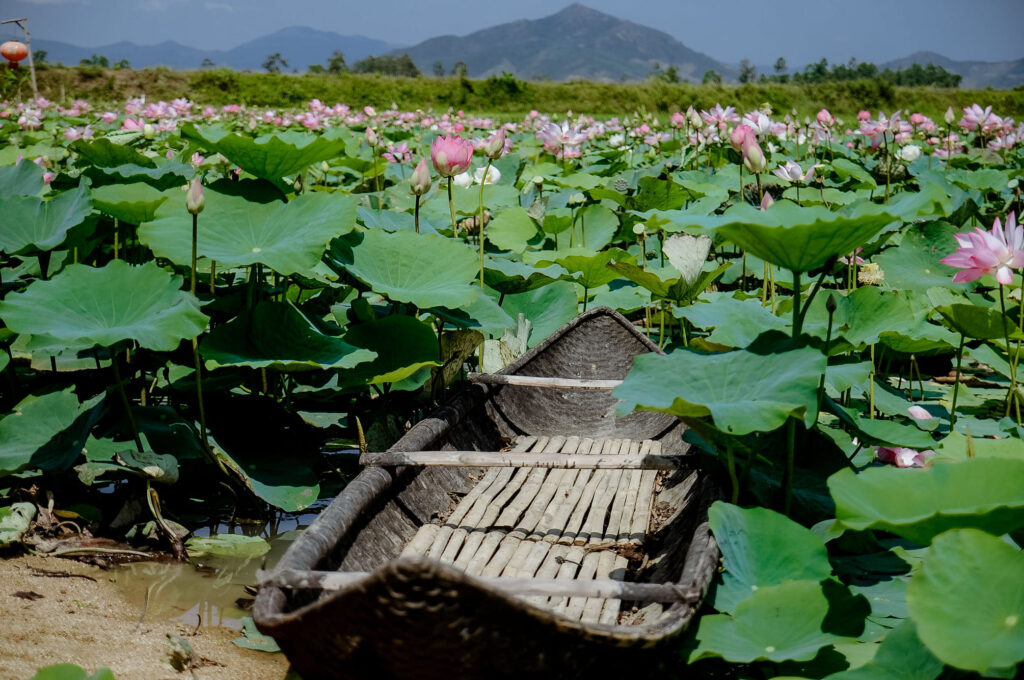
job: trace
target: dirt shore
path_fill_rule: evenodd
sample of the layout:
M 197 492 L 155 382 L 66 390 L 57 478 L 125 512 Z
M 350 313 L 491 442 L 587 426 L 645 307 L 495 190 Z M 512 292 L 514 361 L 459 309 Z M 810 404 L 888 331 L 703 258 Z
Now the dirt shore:
M 158 602 L 147 580 L 151 575 L 124 570 L 114 572 L 64 559 L 33 556 L 0 557 L 0 680 L 28 680 L 38 668 L 59 663 L 75 663 L 91 673 L 100 668 L 111 668 L 117 680 L 222 679 L 283 680 L 289 667 L 283 654 L 247 650 L 232 643 L 241 636 L 236 619 L 201 601 L 192 609 Z M 192 670 L 175 671 L 170 664 L 172 646 L 169 635 L 186 641 L 192 650 Z

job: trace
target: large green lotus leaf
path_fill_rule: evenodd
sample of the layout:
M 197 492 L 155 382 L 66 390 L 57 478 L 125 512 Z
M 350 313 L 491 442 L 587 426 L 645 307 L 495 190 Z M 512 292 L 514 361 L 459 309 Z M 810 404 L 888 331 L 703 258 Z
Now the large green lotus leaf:
M 618 412 L 625 414 L 635 409 L 665 412 L 684 418 L 711 416 L 714 426 L 723 432 L 738 435 L 759 431 L 767 432 L 780 428 L 790 416 L 803 420 L 811 428 L 817 418 L 817 388 L 819 377 L 826 369 L 826 358 L 815 348 L 802 348 L 775 354 L 757 354 L 743 350 L 706 355 L 687 350 L 676 350 L 671 355 L 644 354 L 634 358 L 633 367 L 623 383 L 614 389 L 614 396 L 622 400 Z
M 540 266 L 546 266 L 554 261 L 572 274 L 571 279 L 588 289 L 596 288 L 619 278 L 618 273 L 605 266 L 610 262 L 633 262 L 635 258 L 623 250 L 614 247 L 599 253 L 583 248 L 574 248 L 555 252 L 547 251 L 536 253 L 527 253 L 524 259 L 528 263 Z
M 909 617 L 906 602 L 906 591 L 908 580 L 905 576 L 882 581 L 866 586 L 855 586 L 850 589 L 853 593 L 864 596 L 869 602 L 871 609 L 871 614 L 874 618 L 885 617 L 891 617 L 904 619 Z
M 315 451 L 301 450 L 273 450 L 257 447 L 236 445 L 229 448 L 214 447 L 214 454 L 242 480 L 254 494 L 271 505 L 287 512 L 297 512 L 306 508 L 318 499 L 320 488 L 315 468 L 319 459 Z M 249 428 L 264 428 L 275 427 L 274 423 L 248 423 Z
M 786 580 L 802 580 L 821 581 L 830 577 L 832 572 L 826 549 L 821 539 L 809 530 L 782 515 L 765 508 L 746 509 L 717 500 L 709 510 L 708 522 L 722 553 L 724 570 L 722 585 L 717 588 L 714 606 L 720 612 L 733 613 L 739 603 L 750 597 L 763 587 L 779 584 Z
M 831 163 L 831 167 L 841 179 L 845 179 L 849 178 L 855 180 L 851 185 L 852 188 L 857 189 L 865 188 L 870 189 L 876 188 L 877 184 L 869 172 L 860 165 L 844 158 L 840 158 L 835 160 Z
M 834 319 L 836 330 L 835 334 L 843 337 L 854 346 L 876 344 L 883 332 L 898 332 L 909 333 L 919 322 L 906 298 L 872 286 L 865 286 L 857 289 L 840 300 L 841 304 Z
M 313 193 L 303 195 L 286 204 L 278 202 L 263 204 L 207 190 L 206 206 L 198 221 L 198 255 L 217 261 L 219 266 L 227 268 L 263 263 L 281 274 L 298 274 L 311 277 L 329 242 L 335 237 L 349 232 L 355 226 L 356 206 L 352 198 L 343 194 Z M 176 263 L 186 264 L 190 263 L 192 216 L 185 210 L 184 193 L 175 200 L 170 200 L 157 210 L 156 219 L 139 227 L 139 238 L 158 256 L 165 257 Z
M 170 274 L 152 262 L 136 267 L 116 259 L 100 269 L 79 264 L 69 265 L 54 280 L 33 282 L 24 292 L 9 295 L 0 305 L 0 315 L 11 329 L 18 333 L 34 335 L 33 342 L 45 347 L 60 346 L 73 350 L 112 345 L 123 340 L 134 339 L 143 347 L 160 351 L 170 351 L 176 348 L 181 340 L 195 338 L 205 329 L 208 319 L 200 310 L 198 300 L 188 292 L 180 290 L 182 278 Z
M 438 359 L 438 340 L 432 328 L 414 317 L 396 314 L 349 327 L 344 337 L 345 343 L 377 353 L 373 361 L 363 363 L 340 374 L 340 380 L 343 384 L 354 385 L 397 383 L 409 377 L 424 367 L 441 365 Z
M 1008 334 L 1011 340 L 1023 338 L 1012 321 L 1008 320 L 998 311 L 990 308 L 969 304 L 940 305 L 936 309 L 953 330 L 970 338 L 987 340 L 1004 338 L 1004 332 Z
M 92 190 L 92 201 L 95 208 L 126 223 L 137 225 L 154 219 L 158 208 L 168 199 L 168 195 L 145 183 L 138 182 L 130 184 L 116 184 L 97 187 Z
M 566 270 L 558 265 L 549 265 L 545 267 L 537 268 L 520 261 L 496 257 L 488 257 L 485 261 L 485 282 L 487 286 L 505 295 L 521 293 L 539 288 L 551 284 L 567 274 Z
M 1023 459 L 987 458 L 970 458 L 959 462 L 939 461 L 924 469 L 902 469 L 887 466 L 868 469 L 858 474 L 849 469 L 840 470 L 828 479 L 828 485 L 836 505 L 836 521 L 838 526 L 856 530 L 875 529 L 888 531 L 923 545 L 941 532 L 955 528 L 979 528 L 999 535 L 1024 526 L 1024 464 Z
M 0 421 L 0 478 L 27 468 L 37 468 L 50 471 L 60 471 L 68 468 L 82 452 L 88 434 L 94 407 L 101 401 L 99 396 L 80 405 L 71 388 L 39 396 L 30 395 L 17 404 L 12 412 Z
M 752 343 L 760 334 L 770 330 L 785 330 L 788 326 L 787 320 L 774 315 L 755 298 L 743 300 L 737 299 L 726 293 L 708 293 L 691 305 L 674 309 L 676 316 L 685 317 L 697 328 L 714 328 L 707 340 L 717 344 L 733 347 L 745 347 Z
M 335 249 L 338 262 L 350 273 L 377 292 L 395 301 L 408 302 L 422 308 L 439 307 L 458 309 L 473 302 L 479 290 L 470 284 L 479 274 L 478 254 L 470 247 L 458 241 L 436 234 L 419 234 L 405 231 L 390 233 L 382 229 L 368 229 L 363 233 L 361 242 L 350 249 Z
M 619 229 L 619 220 L 613 211 L 603 205 L 592 204 L 584 207 L 577 214 L 574 225 L 570 229 L 556 235 L 556 243 L 559 249 L 567 248 L 570 243 L 596 251 L 600 250 L 609 244 Z
M 311 165 L 343 155 L 345 151 L 346 141 L 343 137 L 288 131 L 252 138 L 216 126 L 201 129 L 192 123 L 185 123 L 181 128 L 182 137 L 196 141 L 209 152 L 219 152 L 230 161 L 253 175 L 274 182 L 299 172 Z
M 109 168 L 129 164 L 149 168 L 156 168 L 156 160 L 140 153 L 130 146 L 115 143 L 108 137 L 101 137 L 93 140 L 78 140 L 71 145 L 72 149 L 91 165 L 102 168 Z
M 13 196 L 0 201 L 0 250 L 12 255 L 31 250 L 49 251 L 63 243 L 69 229 L 82 223 L 92 210 L 88 187 L 83 179 L 76 189 L 63 192 L 52 199 L 46 200 L 33 196 Z
M 43 193 L 45 186 L 43 178 L 44 169 L 34 163 L 24 160 L 14 165 L 0 167 L 0 200 L 15 196 L 38 196 Z
M 973 283 L 952 283 L 952 277 L 958 270 L 940 262 L 942 258 L 956 251 L 958 246 L 954 236 L 958 229 L 945 222 L 935 222 L 911 227 L 906 230 L 899 246 L 887 249 L 874 258 L 884 274 L 883 287 L 904 290 L 911 290 L 923 294 L 933 287 L 946 287 L 958 291 L 965 291 L 975 287 Z
M 459 328 L 474 329 L 486 334 L 501 335 L 504 330 L 514 328 L 516 323 L 497 303 L 487 292 L 477 287 L 471 287 L 474 294 L 473 300 L 456 309 L 448 307 L 438 307 L 428 308 L 430 312 L 449 323 Z
M 251 311 L 225 324 L 217 326 L 200 344 L 200 352 L 210 368 L 241 365 L 256 368 L 273 368 L 281 370 L 306 370 L 320 368 L 350 368 L 373 359 L 378 355 L 373 351 L 353 346 L 340 338 L 323 334 L 290 303 L 265 301 L 256 305 Z
M 519 205 L 518 192 L 514 186 L 503 184 L 489 184 L 484 187 L 483 203 L 485 208 L 495 213 L 499 210 Z M 464 215 L 475 215 L 479 213 L 480 199 L 480 186 L 462 187 L 455 186 L 453 190 L 453 198 L 457 213 Z M 450 210 L 446 200 L 441 200 L 443 196 L 439 193 L 436 199 L 428 204 L 433 211 L 441 210 L 447 218 L 446 222 L 450 222 Z M 444 224 L 446 220 L 434 219 L 436 224 Z
M 172 188 L 183 186 L 196 175 L 196 169 L 190 164 L 173 161 L 169 161 L 157 167 L 150 167 L 129 163 L 119 165 L 115 167 L 101 167 L 89 168 L 85 173 L 93 180 L 94 186 L 113 184 L 136 183 L 145 183 L 161 191 Z
M 210 555 L 245 559 L 259 557 L 271 551 L 271 545 L 262 537 L 239 534 L 220 533 L 204 537 L 195 535 L 187 540 L 186 547 L 191 556 L 201 556 Z
M 815 657 L 821 648 L 846 639 L 823 631 L 823 625 L 829 610 L 829 602 L 819 582 L 808 580 L 793 580 L 760 588 L 748 598 L 739 603 L 733 616 L 725 615 L 702 616 L 696 636 L 698 645 L 690 657 L 690 662 L 705 658 L 719 657 L 732 662 L 809 660 Z
M 502 307 L 512 319 L 517 319 L 519 314 L 523 314 L 531 323 L 532 327 L 527 346 L 532 347 L 538 344 L 578 314 L 578 295 L 574 284 L 566 281 L 559 281 L 535 290 L 506 296 L 502 302 Z
M 942 440 L 936 450 L 941 457 L 957 460 L 964 460 L 969 457 L 986 458 L 1004 458 L 1024 460 L 1024 441 L 1015 437 L 1008 437 L 1000 439 L 994 439 L 974 437 L 970 438 L 970 448 L 968 448 L 968 437 L 958 432 L 952 432 Z
M 653 209 L 662 210 L 673 210 L 681 208 L 688 202 L 700 197 L 700 193 L 676 183 L 670 179 L 662 179 L 655 177 L 643 177 L 638 180 L 638 189 L 637 194 L 633 200 L 635 209 L 639 211 L 644 211 Z
M 957 668 L 983 672 L 989 669 L 1009 669 L 1024 660 L 1024 553 L 997 537 L 975 529 L 961 529 L 936 536 L 921 568 L 911 579 L 907 592 L 908 607 L 916 624 L 919 637 L 939 660 Z
M 522 207 L 514 206 L 501 211 L 485 228 L 485 237 L 487 242 L 501 249 L 517 252 L 522 252 L 532 243 L 537 242 L 540 232 L 537 225 Z
M 825 680 L 934 680 L 942 673 L 944 666 L 919 639 L 914 620 L 905 620 L 889 632 L 879 646 L 873 658 L 862 666 L 826 676 Z
M 895 218 L 885 207 L 869 203 L 853 204 L 835 212 L 819 206 L 803 207 L 787 202 L 781 202 L 766 211 L 747 205 L 738 206 L 721 215 L 705 217 L 691 217 L 688 225 L 712 229 L 720 235 L 761 259 L 789 270 L 805 272 L 820 268 L 832 257 L 850 253 L 873 237 Z

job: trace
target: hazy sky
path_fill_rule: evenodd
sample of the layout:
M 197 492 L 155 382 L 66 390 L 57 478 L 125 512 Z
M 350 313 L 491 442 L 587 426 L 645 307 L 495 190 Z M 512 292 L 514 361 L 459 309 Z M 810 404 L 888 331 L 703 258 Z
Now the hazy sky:
M 826 57 L 833 62 L 846 62 L 852 55 L 863 61 L 882 62 L 921 50 L 932 50 L 953 58 L 994 61 L 1024 58 L 1024 0 L 728 0 L 722 1 L 692 0 L 583 0 L 583 5 L 665 31 L 693 49 L 733 64 L 745 57 L 764 65 L 783 55 L 793 66 Z M 32 35 L 91 47 L 126 40 L 145 45 L 170 40 L 201 48 L 228 48 L 283 27 L 301 24 L 346 35 L 360 34 L 400 45 L 412 45 L 424 39 L 445 34 L 463 35 L 481 28 L 522 18 L 535 19 L 550 15 L 570 3 L 566 0 L 293 0 L 282 2 L 276 0 L 0 0 L 0 19 L 29 16 Z

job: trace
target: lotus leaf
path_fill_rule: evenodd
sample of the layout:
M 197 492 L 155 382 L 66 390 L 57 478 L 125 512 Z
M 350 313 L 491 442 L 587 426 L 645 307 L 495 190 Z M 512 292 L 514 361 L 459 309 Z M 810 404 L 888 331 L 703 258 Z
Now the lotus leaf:
M 911 579 L 907 589 L 907 603 L 921 640 L 939 660 L 955 667 L 984 673 L 989 669 L 1010 669 L 1024 660 L 1024 552 L 997 537 L 975 529 L 958 529 L 936 536 L 921 568 Z
M 829 608 L 829 602 L 819 582 L 808 580 L 795 580 L 761 588 L 738 604 L 734 616 L 718 615 L 702 616 L 696 636 L 698 644 L 689 661 L 712 657 L 719 657 L 733 662 L 809 660 L 815 657 L 820 649 L 845 639 L 822 630 Z
M 755 298 L 741 300 L 724 293 L 706 293 L 692 305 L 675 309 L 676 315 L 686 318 L 697 328 L 714 328 L 707 339 L 717 344 L 734 347 L 745 347 L 751 343 L 762 333 L 769 330 L 786 330 L 788 321 L 773 314 Z
M 367 229 L 357 246 L 336 251 L 336 261 L 350 273 L 377 292 L 395 301 L 408 302 L 422 308 L 443 307 L 458 309 L 473 302 L 479 290 L 470 284 L 479 273 L 479 263 L 476 252 L 467 245 L 437 234 L 417 234 L 405 231 L 392 233 L 379 229 Z
M 522 252 L 532 243 L 536 242 L 540 234 L 538 227 L 523 208 L 515 206 L 501 211 L 494 220 L 489 223 L 485 229 L 486 241 L 501 249 Z
M 841 470 L 829 478 L 828 485 L 836 504 L 836 521 L 839 526 L 855 530 L 877 529 L 891 532 L 925 546 L 934 536 L 949 529 L 974 527 L 999 534 L 1024 526 L 1024 489 L 1019 482 L 1024 476 L 1024 459 L 970 458 L 959 462 L 939 461 L 925 469 L 901 469 L 893 467 L 870 468 L 856 475 L 851 469 Z
M 198 255 L 217 261 L 221 267 L 235 267 L 261 263 L 271 267 L 280 274 L 299 274 L 311 278 L 331 238 L 350 232 L 355 225 L 356 207 L 353 199 L 345 195 L 317 193 L 303 195 L 286 204 L 278 203 L 262 204 L 207 190 L 205 210 L 198 219 Z M 155 219 L 140 226 L 139 237 L 155 254 L 180 264 L 189 264 L 191 256 L 192 216 L 185 210 L 184 197 L 164 203 L 157 211 Z
M 101 401 L 99 397 L 80 404 L 70 388 L 63 391 L 26 397 L 16 405 L 13 412 L 0 420 L 0 478 L 27 468 L 60 471 L 67 469 L 82 452 L 92 422 L 94 407 Z
M 38 669 L 36 673 L 30 680 L 115 680 L 114 674 L 107 668 L 99 669 L 95 673 L 91 674 L 75 664 L 68 663 L 48 666 Z
M 344 337 L 345 343 L 377 353 L 376 358 L 341 373 L 340 377 L 343 384 L 352 385 L 397 383 L 406 379 L 424 367 L 440 365 L 437 338 L 432 328 L 417 319 L 403 315 L 393 315 L 349 327 Z
M 200 310 L 197 298 L 180 289 L 182 278 L 171 275 L 151 261 L 136 267 L 117 259 L 100 268 L 77 264 L 66 267 L 61 275 L 50 281 L 36 281 L 23 292 L 10 295 L 0 304 L 0 315 L 11 329 L 19 333 L 32 334 L 37 346 L 59 346 L 74 350 L 113 345 L 124 340 L 135 339 L 142 347 L 162 351 L 174 350 L 181 340 L 194 338 L 205 329 L 208 319 Z
M 33 196 L 13 196 L 0 200 L 0 223 L 3 227 L 0 231 L 0 250 L 11 255 L 34 250 L 48 251 L 63 243 L 70 229 L 82 223 L 92 210 L 87 184 L 83 179 L 76 189 L 63 192 L 51 199 L 46 200 Z
M 810 347 L 775 354 L 757 354 L 744 350 L 705 355 L 687 350 L 677 350 L 669 355 L 646 354 L 635 357 L 632 369 L 623 383 L 614 390 L 614 395 L 624 402 L 618 407 L 622 415 L 636 409 L 666 412 L 686 419 L 710 416 L 715 427 L 730 434 L 739 435 L 757 431 L 771 431 L 783 425 L 789 417 L 801 418 L 810 428 L 817 418 L 817 384 L 826 363 L 824 355 Z
M 899 247 L 887 249 L 874 258 L 886 277 L 882 285 L 888 288 L 926 293 L 932 287 L 946 287 L 956 291 L 965 291 L 974 287 L 974 283 L 951 283 L 955 269 L 939 262 L 942 258 L 954 252 L 959 247 L 953 235 L 960 230 L 945 222 L 934 222 L 908 228 L 903 235 Z
M 267 541 L 257 536 L 221 533 L 211 535 L 207 537 L 195 536 L 188 539 L 186 546 L 190 554 L 194 556 L 213 555 L 226 557 L 245 558 L 259 557 L 270 551 L 271 547 Z
M 182 186 L 196 176 L 196 170 L 192 165 L 174 161 L 169 161 L 157 167 L 144 166 L 133 163 L 127 163 L 112 167 L 91 168 L 85 173 L 93 180 L 94 186 L 110 184 L 137 183 L 145 183 L 161 191 Z
M 92 165 L 101 168 L 109 168 L 129 164 L 147 168 L 156 168 L 156 161 L 152 158 L 147 156 L 124 144 L 115 143 L 109 135 L 92 140 L 79 140 L 73 143 L 71 147 L 82 158 Z
M 44 170 L 36 164 L 28 161 L 24 161 L 16 164 L 0 168 L 0 201 L 14 196 L 37 196 L 43 193 L 45 186 L 43 178 Z
M 265 301 L 256 305 L 252 311 L 214 329 L 200 344 L 200 352 L 210 368 L 234 365 L 285 370 L 307 370 L 313 368 L 351 368 L 361 363 L 370 361 L 379 355 L 372 351 L 354 346 L 340 338 L 322 334 L 292 303 Z
M 136 225 L 155 219 L 157 209 L 169 198 L 168 193 L 163 193 L 146 183 L 139 182 L 128 184 L 117 184 L 98 187 L 92 190 L 92 202 L 95 208 L 124 222 Z
M 243 627 L 243 637 L 234 639 L 233 643 L 242 648 L 271 653 L 275 653 L 280 652 L 280 648 L 273 638 L 260 632 L 256 626 L 253 618 L 248 616 L 241 619 Z
M 532 347 L 540 343 L 556 330 L 576 316 L 578 312 L 578 297 L 574 284 L 564 281 L 558 281 L 539 289 L 517 294 L 507 295 L 502 302 L 502 308 L 514 319 L 521 313 L 533 324 L 527 345 Z
M 196 142 L 210 152 L 218 152 L 247 172 L 272 182 L 279 182 L 282 178 L 292 176 L 313 164 L 332 159 L 344 154 L 346 145 L 345 139 L 336 136 L 287 131 L 253 138 L 213 126 L 201 129 L 192 123 L 185 123 L 181 128 L 182 137 Z
M 505 295 L 521 293 L 536 289 L 550 284 L 568 273 L 558 265 L 550 265 L 540 268 L 534 267 L 520 261 L 498 257 L 488 257 L 485 262 L 485 282 L 487 286 Z
M 735 611 L 738 604 L 766 586 L 776 585 L 786 580 L 802 580 L 821 581 L 830 577 L 832 570 L 824 544 L 814 533 L 782 515 L 765 508 L 744 508 L 718 501 L 711 506 L 708 517 L 709 525 L 721 550 L 724 568 L 723 581 L 716 591 L 715 607 L 718 611 L 729 613 Z
M 0 507 L 0 548 L 7 548 L 10 544 L 18 542 L 29 528 L 36 513 L 36 508 L 33 503 L 19 502 L 6 507 Z
M 828 675 L 825 680 L 934 680 L 942 673 L 944 666 L 924 645 L 919 638 L 914 622 L 907 619 L 889 632 L 879 646 L 873 658 L 861 667 Z

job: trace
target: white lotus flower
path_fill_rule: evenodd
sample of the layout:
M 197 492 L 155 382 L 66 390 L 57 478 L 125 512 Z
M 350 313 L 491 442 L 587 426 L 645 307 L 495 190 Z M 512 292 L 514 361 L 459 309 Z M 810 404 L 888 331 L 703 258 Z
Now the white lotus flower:
M 499 170 L 493 165 L 486 169 L 487 171 L 486 180 L 484 177 L 485 168 L 477 168 L 474 173 L 473 178 L 473 182 L 477 184 L 483 183 L 486 184 L 493 184 L 500 180 L 501 174 Z
M 901 148 L 898 153 L 899 157 L 906 162 L 911 163 L 921 156 L 921 150 L 920 146 L 914 145 L 908 145 Z
M 686 234 L 674 234 L 666 239 L 663 246 L 663 250 L 671 265 L 679 271 L 682 277 L 688 284 L 692 285 L 700 275 L 703 266 L 707 258 L 712 242 L 710 237 L 706 235 L 693 236 Z
M 452 179 L 454 185 L 461 187 L 470 187 L 473 183 L 473 177 L 468 171 L 454 175 Z

